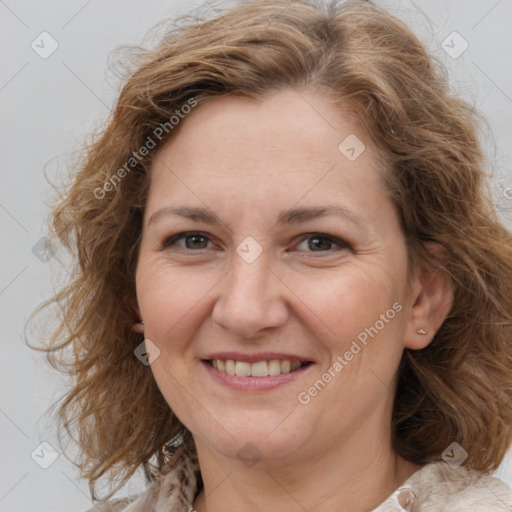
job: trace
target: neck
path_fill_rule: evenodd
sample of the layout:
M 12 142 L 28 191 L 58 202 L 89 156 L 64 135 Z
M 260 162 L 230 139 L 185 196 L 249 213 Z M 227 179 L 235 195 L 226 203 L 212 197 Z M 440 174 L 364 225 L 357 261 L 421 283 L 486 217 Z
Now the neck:
M 198 512 L 237 512 L 241 510 L 253 512 L 276 510 L 283 512 L 295 512 L 302 509 L 312 512 L 325 512 L 335 510 L 348 510 L 356 512 L 371 511 L 379 505 L 420 467 L 406 461 L 395 454 L 391 448 L 390 437 L 379 437 L 370 423 L 357 429 L 342 445 L 329 447 L 322 452 L 318 445 L 312 450 L 302 450 L 282 459 L 262 459 L 251 467 L 244 466 L 239 460 L 222 456 L 205 443 L 196 440 L 196 444 L 204 487 L 194 503 L 194 509 Z

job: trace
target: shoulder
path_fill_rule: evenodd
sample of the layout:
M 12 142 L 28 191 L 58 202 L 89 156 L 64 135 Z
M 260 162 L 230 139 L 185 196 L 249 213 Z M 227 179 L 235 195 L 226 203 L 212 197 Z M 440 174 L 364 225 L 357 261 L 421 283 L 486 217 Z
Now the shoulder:
M 436 476 L 437 486 L 441 492 L 439 498 L 444 505 L 455 512 L 461 512 L 469 510 L 476 511 L 510 511 L 512 506 L 512 489 L 504 482 L 495 477 L 462 467 L 454 468 L 445 463 L 436 463 L 433 472 Z
M 106 502 L 102 502 L 94 504 L 92 508 L 89 509 L 85 512 L 123 512 L 126 508 L 132 501 L 128 499 L 121 499 L 119 500 L 110 501 Z
M 137 497 L 99 503 L 95 504 L 88 512 L 189 512 L 192 508 L 192 504 L 197 488 L 197 480 L 199 473 L 199 467 L 196 458 L 190 455 L 184 448 L 180 448 L 174 454 L 172 458 L 157 478 L 148 489 Z
M 155 497 L 155 486 L 151 486 L 148 490 L 136 497 L 95 503 L 92 508 L 91 508 L 85 512 L 159 512 L 160 508 L 156 508 Z M 171 512 L 166 510 L 165 512 Z
M 512 512 L 512 489 L 504 482 L 490 475 L 484 474 L 461 466 L 454 468 L 444 462 L 434 462 L 424 466 L 407 480 L 373 512 L 440 512 L 444 511 L 457 512 Z
M 512 507 L 512 489 L 504 482 L 490 475 L 481 473 L 462 466 L 454 468 L 444 462 L 435 462 L 423 467 L 420 471 L 411 476 L 409 480 L 402 486 L 412 490 L 415 494 L 420 510 L 449 510 L 453 512 L 466 512 L 470 510 L 475 512 L 502 511 L 510 511 Z

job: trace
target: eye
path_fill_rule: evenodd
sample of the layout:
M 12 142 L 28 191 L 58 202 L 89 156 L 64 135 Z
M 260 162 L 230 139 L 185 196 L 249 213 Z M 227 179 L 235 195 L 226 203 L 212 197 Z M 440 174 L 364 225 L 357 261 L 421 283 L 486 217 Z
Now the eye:
M 309 252 L 327 252 L 329 253 L 338 252 L 345 249 L 350 249 L 350 245 L 336 237 L 320 233 L 306 234 L 306 236 L 297 247 L 300 250 L 305 250 Z M 303 248 L 299 248 L 302 244 Z
M 208 249 L 207 245 L 210 240 L 208 236 L 200 232 L 184 232 L 172 236 L 166 239 L 165 240 L 162 245 L 162 249 L 165 249 L 174 246 L 180 249 L 189 250 L 199 250 Z
M 338 238 L 328 235 L 320 233 L 312 233 L 304 236 L 297 247 L 299 251 L 327 253 L 330 254 L 351 248 L 349 244 Z M 173 248 L 186 251 L 200 251 L 210 248 L 207 243 L 212 243 L 208 235 L 202 232 L 182 232 L 165 239 L 162 245 L 162 250 Z

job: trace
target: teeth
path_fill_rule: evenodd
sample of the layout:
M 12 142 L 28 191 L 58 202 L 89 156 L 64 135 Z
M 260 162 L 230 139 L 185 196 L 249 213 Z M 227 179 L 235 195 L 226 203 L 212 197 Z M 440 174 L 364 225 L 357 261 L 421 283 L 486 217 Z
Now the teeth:
M 301 363 L 299 361 L 295 361 L 291 363 L 291 371 L 297 370 L 297 369 L 301 367 Z
M 235 364 L 235 374 L 239 376 L 246 377 L 251 376 L 251 364 L 246 362 L 237 361 Z
M 253 376 L 256 377 L 262 377 L 278 375 L 284 373 L 289 373 L 302 367 L 303 363 L 296 361 L 291 361 L 287 360 L 283 361 L 278 360 L 260 361 L 252 363 L 241 361 L 215 359 L 211 361 L 211 365 L 220 371 L 233 375 L 245 377 Z
M 259 362 L 253 363 L 251 366 L 251 375 L 254 376 L 260 377 L 264 377 L 269 375 L 268 370 L 268 365 L 266 361 L 261 361 Z
M 277 360 L 270 360 L 268 364 L 268 375 L 279 375 L 281 372 L 281 362 Z
M 225 363 L 225 372 L 231 375 L 235 375 L 235 362 L 232 360 L 226 360 Z

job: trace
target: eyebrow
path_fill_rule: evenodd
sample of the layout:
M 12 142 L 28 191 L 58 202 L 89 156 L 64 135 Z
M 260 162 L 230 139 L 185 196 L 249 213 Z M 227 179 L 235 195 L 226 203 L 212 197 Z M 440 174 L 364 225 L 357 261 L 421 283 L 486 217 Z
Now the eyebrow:
M 301 207 L 284 211 L 279 214 L 276 225 L 280 226 L 285 225 L 302 223 L 317 218 L 333 215 L 344 217 L 360 227 L 365 223 L 364 218 L 347 208 L 340 206 L 321 206 L 316 207 Z M 147 223 L 148 226 L 159 218 L 170 215 L 179 216 L 193 221 L 200 222 L 210 225 L 219 225 L 223 224 L 217 215 L 212 211 L 206 208 L 191 207 L 185 206 L 169 206 L 158 210 L 152 214 Z

